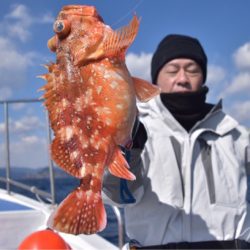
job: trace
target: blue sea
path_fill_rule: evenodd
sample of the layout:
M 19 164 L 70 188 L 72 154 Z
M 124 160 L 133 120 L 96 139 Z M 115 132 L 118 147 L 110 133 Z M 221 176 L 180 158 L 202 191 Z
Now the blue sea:
M 115 215 L 111 207 L 107 205 L 105 205 L 106 210 L 107 214 L 107 226 L 102 232 L 98 233 L 100 235 L 112 243 L 118 246 L 118 229 L 117 220 Z M 55 181 L 56 198 L 56 202 L 58 203 L 64 199 L 74 188 L 78 186 L 79 182 L 79 180 L 70 177 L 68 178 L 57 178 Z M 29 179 L 16 180 L 31 186 L 35 186 L 39 189 L 40 189 L 44 191 L 50 192 L 50 187 L 49 180 L 46 178 L 37 178 L 33 179 L 31 178 L 27 178 Z M 28 196 L 35 199 L 35 195 L 28 191 L 21 190 L 14 187 L 10 187 L 13 192 L 17 192 Z M 4 189 L 4 184 L 0 183 L 0 187 Z M 123 215 L 123 211 L 121 210 L 121 211 Z

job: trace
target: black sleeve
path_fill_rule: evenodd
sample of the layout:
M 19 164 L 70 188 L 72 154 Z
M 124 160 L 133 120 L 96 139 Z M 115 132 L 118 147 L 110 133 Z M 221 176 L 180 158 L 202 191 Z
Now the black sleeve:
M 138 149 L 143 149 L 146 141 L 147 141 L 147 133 L 145 128 L 143 124 L 138 120 L 135 123 L 133 131 L 133 148 Z

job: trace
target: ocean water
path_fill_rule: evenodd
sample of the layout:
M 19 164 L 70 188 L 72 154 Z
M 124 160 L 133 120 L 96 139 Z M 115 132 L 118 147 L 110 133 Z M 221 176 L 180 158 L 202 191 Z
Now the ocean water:
M 118 246 L 118 226 L 116 217 L 111 207 L 105 204 L 105 208 L 107 213 L 107 226 L 102 232 L 98 233 L 100 235 L 112 243 Z M 64 199 L 74 188 L 78 186 L 79 182 L 79 180 L 70 177 L 68 178 L 59 178 L 55 180 L 56 200 L 57 204 L 58 203 Z M 50 187 L 49 180 L 44 178 L 45 179 L 37 178 L 33 179 L 31 178 L 27 178 L 29 179 L 24 179 L 18 180 L 17 178 L 17 181 L 19 181 L 30 186 L 34 186 L 44 191 L 50 192 Z M 25 195 L 32 198 L 36 199 L 35 195 L 28 191 L 18 189 L 14 186 L 10 188 L 13 192 L 17 192 Z M 5 187 L 1 182 L 0 184 L 0 188 L 5 188 Z M 121 210 L 121 211 L 123 215 L 123 211 Z

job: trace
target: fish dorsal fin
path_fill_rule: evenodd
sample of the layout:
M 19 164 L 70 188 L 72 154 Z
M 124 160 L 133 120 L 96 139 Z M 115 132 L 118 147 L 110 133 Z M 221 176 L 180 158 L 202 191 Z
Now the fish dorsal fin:
M 140 20 L 135 15 L 132 20 L 129 24 L 129 25 L 123 27 L 117 30 L 107 34 L 104 41 L 103 49 L 106 56 L 121 56 L 124 60 L 125 56 L 125 53 L 128 47 L 131 45 L 135 38 L 137 34 Z
M 136 95 L 139 101 L 143 102 L 147 102 L 148 101 L 160 93 L 160 88 L 155 85 L 152 84 L 142 79 L 136 77 L 132 77 L 134 84 Z

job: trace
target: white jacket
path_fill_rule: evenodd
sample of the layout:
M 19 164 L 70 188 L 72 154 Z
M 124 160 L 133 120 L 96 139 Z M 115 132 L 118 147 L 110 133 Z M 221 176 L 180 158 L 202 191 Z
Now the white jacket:
M 149 102 L 139 106 L 140 114 L 140 119 L 146 128 L 148 139 L 141 154 L 141 158 L 136 158 L 132 164 L 137 163 L 133 170 L 137 176 L 137 181 L 127 183 L 133 195 L 136 199 L 135 203 L 125 206 L 125 217 L 127 234 L 131 239 L 135 239 L 143 245 L 155 245 L 166 244 L 170 242 L 193 242 L 200 241 L 242 239 L 250 242 L 250 207 L 247 201 L 247 180 L 245 160 L 245 149 L 249 144 L 249 133 L 232 118 L 224 113 L 221 108 L 221 102 L 213 108 L 211 112 L 201 121 L 195 125 L 189 133 L 178 123 L 161 102 L 160 97 L 158 96 Z M 119 203 L 119 195 L 114 185 L 110 185 L 104 180 L 104 192 L 117 203 Z

